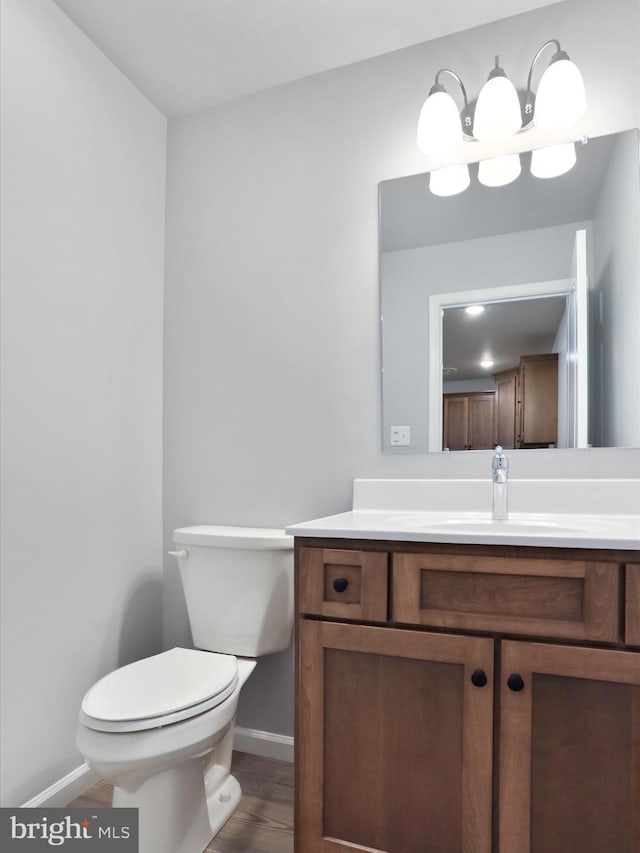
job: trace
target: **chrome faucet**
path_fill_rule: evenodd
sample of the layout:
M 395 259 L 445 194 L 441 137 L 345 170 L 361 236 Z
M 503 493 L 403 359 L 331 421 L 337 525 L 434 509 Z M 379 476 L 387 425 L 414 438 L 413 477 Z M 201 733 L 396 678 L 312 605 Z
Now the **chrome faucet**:
M 498 444 L 495 448 L 495 453 L 492 462 L 493 496 L 492 517 L 495 520 L 508 520 L 508 514 L 507 495 L 508 473 L 509 464 L 502 447 Z

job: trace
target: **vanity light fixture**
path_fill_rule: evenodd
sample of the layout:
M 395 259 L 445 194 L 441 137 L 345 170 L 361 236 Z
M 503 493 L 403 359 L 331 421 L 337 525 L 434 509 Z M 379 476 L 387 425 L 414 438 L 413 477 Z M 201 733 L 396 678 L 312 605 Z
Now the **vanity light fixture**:
M 482 142 L 497 142 L 514 135 L 520 130 L 522 123 L 520 104 L 517 91 L 514 85 L 507 76 L 503 68 L 499 66 L 499 57 L 495 56 L 495 64 L 479 94 L 476 105 L 473 123 L 473 137 Z
M 496 56 L 495 65 L 480 92 L 474 110 L 470 107 L 465 87 L 460 77 L 450 69 L 440 69 L 420 113 L 417 135 L 417 146 L 428 155 L 445 155 L 463 141 L 500 142 L 536 126 L 546 130 L 556 130 L 573 125 L 586 110 L 585 88 L 580 72 L 556 39 L 550 39 L 538 50 L 531 63 L 525 91 L 521 102 L 514 84 L 510 81 Z M 480 161 L 478 181 L 489 187 L 503 186 L 516 179 L 521 171 L 520 157 L 517 153 Z M 566 145 L 562 157 L 560 151 L 549 155 L 538 154 L 531 172 L 540 178 L 556 176 L 571 168 L 569 149 Z M 442 174 L 430 189 L 437 195 L 451 195 L 464 190 L 468 184 L 460 178 L 454 182 L 450 169 L 458 169 L 458 175 L 462 175 L 461 166 L 435 170 Z M 532 87 L 532 78 L 535 66 L 543 53 L 551 45 L 555 50 L 534 94 Z M 453 98 L 446 90 L 440 78 L 446 74 L 453 78 L 462 93 L 463 107 L 460 113 Z M 441 183 L 446 185 L 446 193 L 441 190 Z M 575 147 L 569 143 L 572 148 L 575 162 Z M 564 146 L 551 146 L 556 150 Z

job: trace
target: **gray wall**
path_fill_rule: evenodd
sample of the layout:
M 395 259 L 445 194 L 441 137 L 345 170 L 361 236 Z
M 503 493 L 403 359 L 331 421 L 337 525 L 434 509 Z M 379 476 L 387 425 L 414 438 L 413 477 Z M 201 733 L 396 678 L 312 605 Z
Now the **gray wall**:
M 484 80 L 496 52 L 514 79 L 525 81 L 531 57 L 548 37 L 558 38 L 584 73 L 590 107 L 578 130 L 594 137 L 638 125 L 638 0 L 612 0 L 605 9 L 599 0 L 569 0 L 558 5 L 299 81 L 170 122 L 168 164 L 165 342 L 165 548 L 169 547 L 174 526 L 199 522 L 277 526 L 348 509 L 354 476 L 486 476 L 489 463 L 486 453 L 386 457 L 381 454 L 380 364 L 377 211 L 377 182 L 401 175 L 424 172 L 436 164 L 415 149 L 416 119 L 436 69 L 452 65 L 472 87 Z M 292 661 L 290 652 L 262 661 L 243 690 L 238 718 L 242 725 L 283 733 L 292 732 Z M 512 476 L 630 476 L 638 471 L 637 451 L 520 451 L 511 462 Z M 176 565 L 165 558 L 165 644 L 190 641 Z M 524 148 L 549 141 L 538 130 L 517 140 Z M 473 158 L 493 153 L 489 148 L 474 145 Z
M 635 442 L 640 421 L 640 390 L 637 367 L 640 362 L 640 194 L 638 171 L 638 135 L 628 134 L 616 144 L 594 219 L 594 263 L 595 267 L 594 294 L 591 316 L 592 323 L 599 328 L 602 349 L 593 353 L 594 362 L 601 365 L 598 383 L 593 390 L 596 411 L 602 415 L 596 422 L 604 445 L 630 446 Z M 637 177 L 633 183 L 627 179 L 630 173 Z
M 19 806 L 82 764 L 74 743 L 79 704 L 90 684 L 115 667 L 161 648 L 161 410 L 163 246 L 166 121 L 49 0 L 2 0 L 2 579 L 1 652 L 2 674 L 2 805 Z

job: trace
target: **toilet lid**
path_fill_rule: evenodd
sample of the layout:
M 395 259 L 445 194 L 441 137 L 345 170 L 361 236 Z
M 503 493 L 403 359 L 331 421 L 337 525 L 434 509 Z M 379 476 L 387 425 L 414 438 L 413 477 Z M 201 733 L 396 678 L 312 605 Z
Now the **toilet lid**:
M 105 731 L 131 731 L 163 725 L 188 718 L 218 705 L 232 693 L 237 684 L 237 662 L 235 656 L 180 648 L 173 649 L 117 669 L 99 680 L 85 695 L 81 708 L 81 719 L 89 727 Z

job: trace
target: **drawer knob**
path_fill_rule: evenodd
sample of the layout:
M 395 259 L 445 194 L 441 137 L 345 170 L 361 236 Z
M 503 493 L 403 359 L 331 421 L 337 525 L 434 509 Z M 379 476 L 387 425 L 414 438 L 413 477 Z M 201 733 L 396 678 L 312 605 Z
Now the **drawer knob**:
M 488 680 L 485 672 L 481 669 L 476 669 L 472 674 L 470 679 L 472 684 L 476 687 L 484 687 L 487 683 Z
M 507 680 L 507 687 L 514 692 L 519 692 L 523 690 L 525 685 L 523 680 L 520 674 L 516 673 L 512 673 Z
M 333 582 L 333 587 L 336 592 L 341 593 L 347 589 L 349 581 L 345 578 L 336 578 Z

